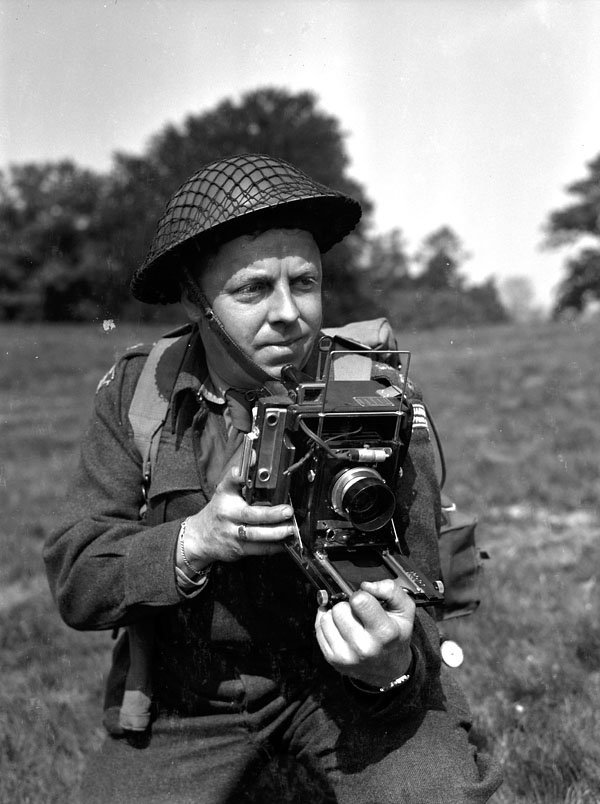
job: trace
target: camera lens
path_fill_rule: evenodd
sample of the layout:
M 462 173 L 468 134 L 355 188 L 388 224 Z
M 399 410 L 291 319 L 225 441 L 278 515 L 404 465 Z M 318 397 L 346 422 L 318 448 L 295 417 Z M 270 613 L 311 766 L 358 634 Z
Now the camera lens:
M 337 475 L 332 485 L 331 498 L 333 507 L 336 512 L 346 517 L 357 529 L 367 532 L 377 530 L 389 522 L 393 515 L 396 503 L 394 493 L 385 483 L 377 471 L 369 468 L 358 467 L 344 470 Z

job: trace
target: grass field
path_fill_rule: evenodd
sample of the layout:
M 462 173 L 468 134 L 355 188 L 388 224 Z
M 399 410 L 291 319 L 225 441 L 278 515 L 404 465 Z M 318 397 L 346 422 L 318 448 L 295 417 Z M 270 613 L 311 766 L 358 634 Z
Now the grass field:
M 493 804 L 597 804 L 600 800 L 600 501 L 600 321 L 579 324 L 551 324 L 403 334 L 401 347 L 412 350 L 411 375 L 424 386 L 429 406 L 443 436 L 448 465 L 448 490 L 461 506 L 478 513 L 481 544 L 493 555 L 485 573 L 485 601 L 473 617 L 447 625 L 447 631 L 463 645 L 467 661 L 456 672 L 466 688 L 480 726 L 492 736 L 507 779 Z M 0 509 L 2 513 L 0 587 L 0 804 L 69 804 L 86 755 L 101 739 L 100 715 L 103 680 L 111 638 L 103 633 L 81 634 L 67 629 L 55 613 L 42 569 L 41 542 L 57 520 L 67 479 L 76 464 L 78 440 L 87 420 L 96 383 L 125 345 L 154 338 L 159 332 L 152 328 L 53 325 L 0 325 Z

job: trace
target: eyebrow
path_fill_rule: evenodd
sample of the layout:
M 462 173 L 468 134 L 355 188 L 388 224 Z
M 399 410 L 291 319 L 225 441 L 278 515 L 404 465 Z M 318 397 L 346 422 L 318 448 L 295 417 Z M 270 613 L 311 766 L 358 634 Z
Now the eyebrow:
M 260 267 L 247 267 L 241 268 L 228 279 L 224 286 L 226 289 L 232 282 L 236 284 L 250 280 L 263 279 L 269 279 L 272 277 L 270 270 Z M 298 268 L 293 270 L 293 275 L 301 275 L 304 273 L 313 273 L 319 276 L 322 272 L 317 264 L 312 262 L 306 261 Z

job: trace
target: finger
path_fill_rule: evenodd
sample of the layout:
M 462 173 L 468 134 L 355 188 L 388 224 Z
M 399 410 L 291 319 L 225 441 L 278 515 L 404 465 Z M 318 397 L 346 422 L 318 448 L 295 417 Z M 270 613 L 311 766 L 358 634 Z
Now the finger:
M 253 505 L 249 506 L 245 506 L 241 516 L 242 521 L 247 525 L 262 525 L 279 524 L 287 520 L 290 520 L 293 515 L 293 509 L 288 505 L 269 506 L 263 505 Z M 291 521 L 289 525 L 291 528 Z
M 294 530 L 292 525 L 269 526 L 261 525 L 249 525 L 243 524 L 238 526 L 237 535 L 239 540 L 243 542 L 275 542 L 282 541 L 293 535 Z
M 326 661 L 331 665 L 334 661 L 334 656 L 332 651 L 320 628 L 315 632 L 318 645 Z
M 349 603 L 345 601 L 337 604 L 332 609 L 324 611 L 320 621 L 322 632 L 337 660 L 348 663 L 356 661 L 355 647 L 361 643 L 363 637 L 368 636 L 360 624 L 354 617 Z
M 316 636 L 322 651 L 325 657 L 330 663 L 341 664 L 349 664 L 354 661 L 354 656 L 351 654 L 349 646 L 345 641 L 339 631 L 334 621 L 332 610 L 318 609 L 316 621 Z M 341 606 L 348 604 L 337 604 Z
M 400 580 L 385 579 L 381 581 L 371 582 L 366 581 L 361 583 L 361 589 L 372 595 L 384 604 L 388 613 L 406 614 L 414 611 L 415 605 L 413 600 L 403 587 Z
M 360 625 L 360 630 L 355 626 L 354 631 L 342 631 L 348 639 L 354 638 L 358 649 L 364 644 L 364 635 L 368 633 L 370 640 L 374 637 L 379 641 L 386 642 L 395 638 L 397 631 L 397 626 L 393 618 L 385 611 L 378 599 L 364 589 L 354 593 L 350 599 L 350 605 L 354 618 Z
M 244 484 L 244 481 L 238 466 L 233 466 L 230 470 L 225 472 L 219 484 L 222 490 L 225 490 L 239 492 L 240 487 Z
M 255 542 L 251 543 L 245 543 L 243 554 L 245 557 L 252 556 L 263 556 L 279 554 L 285 551 L 285 549 L 280 543 L 264 542 Z
M 366 658 L 372 656 L 382 641 L 390 641 L 395 638 L 397 630 L 396 624 L 385 613 L 375 598 L 365 592 L 358 592 L 351 597 L 349 603 L 344 606 L 339 604 L 332 608 L 331 612 L 334 623 L 341 637 L 357 657 Z

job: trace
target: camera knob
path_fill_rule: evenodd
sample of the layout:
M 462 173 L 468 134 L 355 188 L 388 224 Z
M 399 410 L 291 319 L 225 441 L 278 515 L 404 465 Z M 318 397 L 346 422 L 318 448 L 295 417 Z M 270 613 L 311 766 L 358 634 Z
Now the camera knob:
M 317 592 L 316 596 L 318 607 L 327 607 L 329 600 L 329 594 L 326 590 L 322 589 Z

